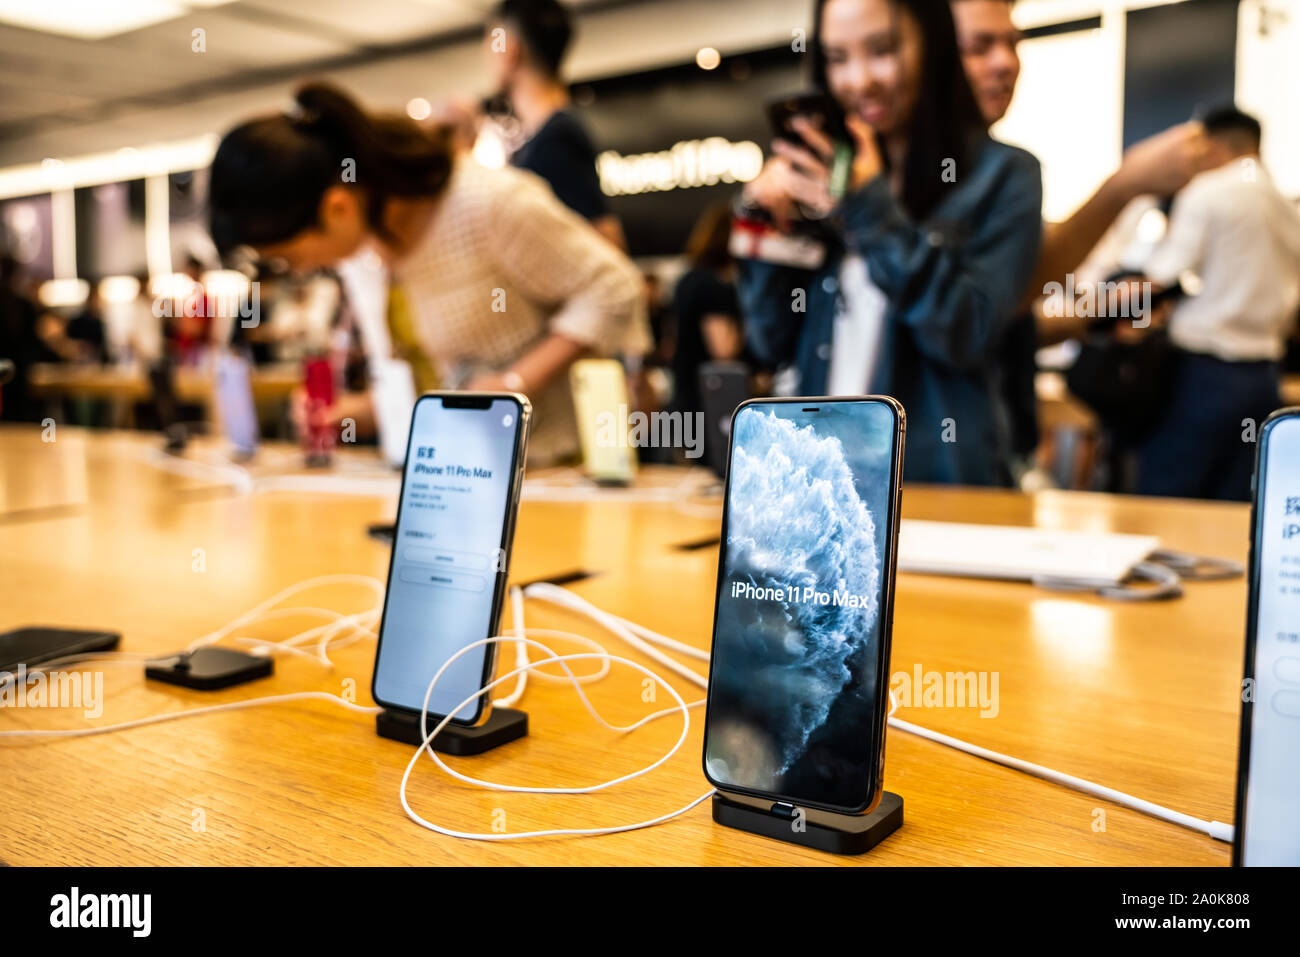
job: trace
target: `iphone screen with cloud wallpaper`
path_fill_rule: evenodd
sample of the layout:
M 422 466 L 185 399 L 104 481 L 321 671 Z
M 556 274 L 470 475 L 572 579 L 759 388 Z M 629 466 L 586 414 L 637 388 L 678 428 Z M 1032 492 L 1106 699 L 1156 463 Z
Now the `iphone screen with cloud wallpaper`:
M 704 769 L 709 781 L 722 790 L 855 814 L 872 808 L 878 799 L 888 687 L 888 655 L 900 464 L 904 430 L 902 408 L 888 398 L 760 400 L 742 405 L 735 415 L 726 494 L 705 730 Z

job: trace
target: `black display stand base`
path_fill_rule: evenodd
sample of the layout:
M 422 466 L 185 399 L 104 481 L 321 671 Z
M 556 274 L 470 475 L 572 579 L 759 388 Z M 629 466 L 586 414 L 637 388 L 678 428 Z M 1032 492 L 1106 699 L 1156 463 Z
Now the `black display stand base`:
M 208 691 L 220 690 L 271 675 L 274 667 L 272 657 L 247 654 L 238 650 L 208 645 L 188 652 L 146 662 L 146 678 L 197 690 Z
M 893 792 L 884 792 L 876 810 L 867 815 L 833 815 L 837 822 L 833 825 L 805 818 L 796 830 L 794 816 L 738 803 L 717 792 L 712 799 L 713 820 L 722 825 L 799 845 L 837 854 L 854 855 L 868 852 L 903 824 L 903 799 Z M 824 812 L 817 812 L 820 821 L 829 820 L 833 816 Z
M 528 729 L 528 714 L 522 711 L 498 707 L 493 708 L 486 722 L 474 727 L 468 727 L 451 723 L 432 740 L 431 747 L 445 754 L 460 756 L 476 755 L 525 736 Z M 420 745 L 423 741 L 418 714 L 385 710 L 377 714 L 376 729 L 379 736 L 409 744 Z M 441 719 L 429 716 L 428 727 L 431 731 Z

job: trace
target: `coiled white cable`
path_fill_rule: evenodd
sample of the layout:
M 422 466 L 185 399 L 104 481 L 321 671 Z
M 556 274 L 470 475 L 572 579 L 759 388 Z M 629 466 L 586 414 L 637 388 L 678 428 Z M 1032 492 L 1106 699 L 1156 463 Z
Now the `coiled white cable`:
M 518 640 L 515 645 L 516 652 L 515 661 L 518 672 L 515 688 L 507 695 L 492 701 L 492 706 L 507 708 L 517 703 L 526 689 L 529 676 L 527 646 L 524 642 Z M 513 628 L 503 634 L 515 636 L 525 636 L 523 605 L 524 591 L 516 585 L 509 591 Z M 570 632 L 553 629 L 529 629 L 527 633 L 540 637 L 563 638 L 583 644 L 597 652 L 604 652 L 603 647 L 590 638 Z M 596 672 L 578 676 L 574 680 L 584 683 L 598 681 L 609 673 L 609 662 L 603 659 L 600 667 Z M 548 681 L 561 681 L 568 680 L 563 676 L 552 675 L 538 671 L 535 677 Z
M 510 708 L 516 704 L 526 689 L 530 670 L 526 666 L 530 664 L 525 643 L 516 642 L 515 667 L 520 670 L 514 688 L 508 695 L 491 701 L 494 707 Z M 594 640 L 576 633 L 554 629 L 533 628 L 523 629 L 518 628 L 505 631 L 501 637 L 514 637 L 521 635 L 545 638 L 561 638 L 577 642 L 599 653 L 606 650 Z M 606 676 L 610 672 L 609 662 L 602 659 L 600 668 L 593 672 L 574 676 L 574 680 L 584 684 L 595 682 Z M 552 682 L 568 681 L 567 677 L 538 671 L 534 675 L 537 679 Z
M 46 672 L 54 668 L 85 661 L 107 659 L 101 663 L 112 666 L 134 665 L 152 660 L 156 657 L 140 653 L 120 652 L 89 652 L 65 656 L 41 662 L 30 668 L 23 669 L 28 676 Z M 0 690 L 18 682 L 20 675 L 12 672 L 0 672 Z
M 511 606 L 513 627 L 510 633 L 516 635 L 521 635 L 523 631 L 523 620 L 522 597 L 521 589 L 516 586 L 510 588 L 509 595 Z M 527 672 L 522 670 L 518 676 L 515 688 L 509 694 L 490 702 L 495 707 L 511 707 L 521 698 L 526 688 Z M 520 666 L 527 662 L 526 646 L 521 642 L 517 642 L 515 646 L 516 650 L 516 665 Z
M 655 636 L 651 639 L 644 639 L 632 631 L 623 620 L 599 608 L 567 589 L 548 583 L 535 583 L 524 590 L 527 597 L 540 599 L 563 607 L 592 619 L 651 659 L 701 687 L 707 688 L 707 678 L 669 657 L 650 643 L 655 641 L 705 661 L 709 659 L 709 654 L 645 629 L 640 629 L 643 635 Z
M 254 654 L 292 653 L 333 667 L 327 653 L 328 646 L 341 647 L 367 636 L 374 637 L 375 633 L 369 626 L 376 623 L 381 612 L 384 589 L 383 583 L 369 576 L 338 574 L 308 579 L 287 587 L 220 628 L 191 642 L 186 651 L 217 643 L 239 627 L 269 620 L 315 615 L 334 619 L 325 625 L 314 627 L 279 641 L 239 636 L 234 641 L 254 646 Z M 359 613 L 346 614 L 330 609 L 308 606 L 274 608 L 276 604 L 295 594 L 320 586 L 357 585 L 370 588 L 376 595 L 378 604 Z M 253 705 L 297 699 L 291 695 L 268 697 L 174 713 L 145 719 L 84 729 L 0 731 L 0 736 L 71 737 L 97 734 Z M 93 661 L 109 666 L 135 665 L 168 656 L 124 651 L 106 651 L 73 654 L 42 662 L 26 670 L 29 676 L 75 663 Z M 353 710 L 360 706 L 335 695 L 311 692 L 313 696 L 325 695 L 322 700 L 333 700 Z M 320 636 L 315 655 L 295 646 Z M 0 689 L 17 681 L 17 676 L 0 674 Z M 375 713 L 382 709 L 370 708 L 366 713 Z
M 221 641 L 237 629 L 262 621 L 307 615 L 331 618 L 330 622 L 306 630 L 281 641 L 274 642 L 256 638 L 236 638 L 243 643 L 253 645 L 256 651 L 267 653 L 282 651 L 313 657 L 328 667 L 334 666 L 327 652 L 329 646 L 338 642 L 341 647 L 365 636 L 377 637 L 371 626 L 377 624 L 383 605 L 385 590 L 384 583 L 374 577 L 343 573 L 319 576 L 290 585 L 218 629 L 196 639 L 186 648 L 190 651 Z M 352 585 L 371 589 L 375 596 L 375 605 L 360 612 L 345 614 L 329 609 L 312 606 L 275 608 L 282 602 L 296 594 L 318 588 L 339 585 Z M 318 638 L 315 656 L 308 654 L 296 646 Z
M 501 841 L 553 836 L 610 834 L 653 826 L 685 813 L 710 797 L 714 792 L 710 790 L 678 810 L 654 818 L 625 825 L 591 828 L 562 828 L 510 833 L 457 831 L 427 820 L 411 808 L 406 793 L 410 775 L 422 752 L 426 752 L 445 773 L 463 782 L 498 791 L 549 794 L 581 794 L 597 792 L 640 777 L 658 768 L 679 751 L 689 732 L 689 710 L 686 703 L 671 685 L 654 672 L 635 661 L 603 652 L 583 652 L 559 655 L 542 643 L 526 637 L 494 636 L 470 644 L 459 650 L 440 667 L 428 686 L 421 710 L 421 730 L 424 741 L 409 761 L 401 782 L 399 796 L 406 814 L 420 826 L 446 836 L 483 841 Z M 599 722 L 615 732 L 628 733 L 671 710 L 679 711 L 683 719 L 682 731 L 674 745 L 657 760 L 639 770 L 595 784 L 573 787 L 535 787 L 501 784 L 463 774 L 450 768 L 429 745 L 452 720 L 452 716 L 496 686 L 525 671 L 559 663 L 589 712 Z M 641 672 L 668 691 L 678 708 L 646 716 L 627 726 L 612 725 L 594 708 L 567 663 L 572 661 L 597 659 L 626 665 Z M 452 663 L 475 648 L 504 641 L 515 641 L 538 648 L 549 656 L 500 676 L 461 702 L 429 732 L 428 727 L 428 705 L 434 688 Z
M 443 718 L 413 755 L 403 776 L 400 797 L 408 816 L 423 827 L 449 836 L 494 841 L 546 836 L 607 834 L 653 826 L 687 812 L 714 794 L 711 790 L 678 810 L 650 820 L 608 828 L 570 828 L 508 834 L 479 834 L 455 831 L 427 821 L 412 810 L 406 799 L 406 783 L 421 752 L 426 750 L 442 770 L 461 780 L 495 790 L 562 794 L 591 793 L 640 776 L 662 765 L 682 747 L 689 725 L 689 709 L 705 703 L 701 700 L 687 704 L 670 684 L 639 663 L 609 654 L 594 640 L 555 630 L 532 629 L 535 633 L 584 641 L 597 650 L 560 656 L 528 636 L 523 626 L 522 597 L 515 588 L 511 598 L 515 625 L 509 634 L 483 639 L 460 650 L 441 667 L 427 689 L 421 716 L 421 730 L 427 732 L 428 703 L 434 686 L 451 663 L 470 650 L 490 643 L 512 641 L 516 646 L 517 668 L 491 682 L 451 711 L 451 715 L 512 677 L 521 678 L 513 692 L 497 702 L 501 707 L 518 701 L 526 686 L 524 676 L 535 671 L 539 677 L 572 682 L 592 717 L 612 730 L 627 733 L 655 719 L 679 711 L 683 716 L 683 732 L 669 753 L 640 771 L 599 784 L 577 788 L 535 788 L 501 785 L 464 776 L 449 768 L 428 745 L 451 719 Z M 1105 786 L 954 738 L 894 717 L 896 707 L 892 692 L 888 726 L 974 756 L 1084 792 L 1229 843 L 1234 838 L 1232 825 L 1203 820 Z M 373 635 L 367 619 L 378 614 L 378 607 L 348 616 L 326 609 L 271 609 L 291 594 L 328 584 L 357 584 L 374 588 L 382 606 L 383 585 L 375 579 L 356 575 L 328 575 L 291 585 L 225 626 L 191 643 L 191 649 L 219 641 L 237 628 L 265 617 L 282 617 L 290 613 L 323 612 L 335 620 L 284 640 L 262 644 L 300 651 L 295 644 L 320 635 L 319 657 L 330 663 L 325 651 L 337 626 L 345 622 L 355 629 L 347 636 L 355 640 L 361 632 Z M 610 663 L 623 663 L 639 670 L 671 692 L 677 706 L 654 713 L 627 727 L 612 726 L 592 707 L 580 685 L 608 674 Z M 523 594 L 585 615 L 654 660 L 703 688 L 708 679 L 659 652 L 654 642 L 708 662 L 709 655 L 598 608 L 568 590 L 545 582 L 528 586 Z M 153 716 L 115 724 L 80 729 L 0 731 L 0 737 L 74 737 L 107 733 L 195 716 L 299 700 L 324 700 L 363 714 L 379 713 L 380 708 L 363 706 L 326 692 L 296 692 Z M 76 655 L 41 665 L 43 669 L 72 661 L 121 656 L 119 663 L 130 663 L 149 656 L 125 652 Z M 574 676 L 567 662 L 578 660 L 602 660 L 601 672 Z M 537 662 L 529 661 L 526 648 L 532 644 L 550 656 Z M 547 675 L 536 670 L 558 662 L 566 676 Z

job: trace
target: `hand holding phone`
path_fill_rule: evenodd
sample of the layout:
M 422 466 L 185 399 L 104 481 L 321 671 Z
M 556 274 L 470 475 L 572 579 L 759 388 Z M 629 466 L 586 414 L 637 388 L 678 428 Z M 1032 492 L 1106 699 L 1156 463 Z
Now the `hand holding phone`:
M 796 143 L 804 142 L 806 130 L 810 128 L 822 134 L 828 142 L 847 144 L 851 142 L 843 111 L 830 95 L 817 92 L 810 92 L 782 96 L 768 102 L 766 109 L 769 124 L 774 137 Z M 800 129 L 799 121 L 803 121 L 804 129 Z
M 847 117 L 836 101 L 826 93 L 802 93 L 778 98 L 767 105 L 768 118 L 775 137 L 773 145 L 774 160 L 769 164 L 778 167 L 750 194 L 767 192 L 774 200 L 772 185 L 782 185 L 795 210 L 805 219 L 823 219 L 843 198 L 848 191 L 861 185 L 879 172 L 882 164 L 872 131 L 856 118 Z M 771 209 L 779 220 L 778 209 Z
M 1122 341 L 1138 341 L 1148 332 L 1165 326 L 1169 309 L 1188 294 L 1179 279 L 1170 285 L 1151 290 L 1152 285 L 1142 273 L 1120 270 L 1106 277 L 1095 292 L 1099 314 L 1088 323 L 1088 333 L 1116 334 Z

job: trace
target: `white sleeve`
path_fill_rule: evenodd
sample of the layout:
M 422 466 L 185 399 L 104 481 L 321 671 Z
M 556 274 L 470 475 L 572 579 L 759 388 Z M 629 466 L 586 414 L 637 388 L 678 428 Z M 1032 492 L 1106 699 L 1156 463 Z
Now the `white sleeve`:
M 1198 269 L 1201 264 L 1205 243 L 1211 223 L 1210 191 L 1196 188 L 1195 183 L 1177 197 L 1172 208 L 1166 233 L 1146 261 L 1144 272 L 1150 280 L 1163 286 L 1172 285 L 1184 271 Z

